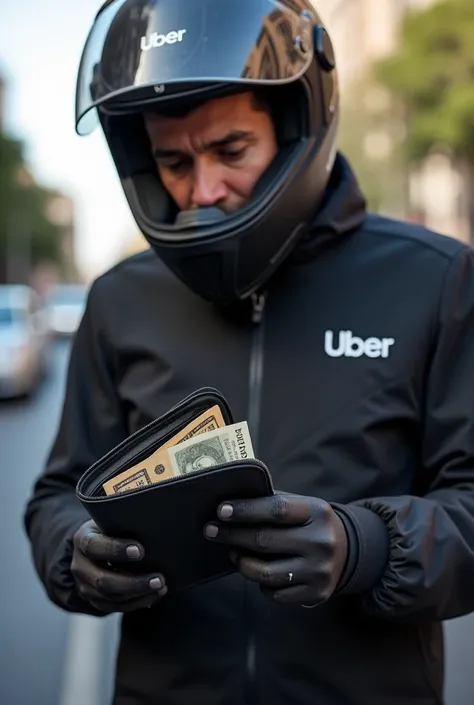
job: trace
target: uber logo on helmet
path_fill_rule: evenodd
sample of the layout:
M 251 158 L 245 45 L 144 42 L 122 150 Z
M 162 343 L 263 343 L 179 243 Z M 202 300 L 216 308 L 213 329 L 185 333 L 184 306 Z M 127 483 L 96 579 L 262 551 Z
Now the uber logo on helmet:
M 352 357 L 356 358 L 364 355 L 371 358 L 377 358 L 381 357 L 385 358 L 389 357 L 390 348 L 395 342 L 394 338 L 385 338 L 381 339 L 374 337 L 370 337 L 365 340 L 359 337 L 354 336 L 352 331 L 339 331 L 337 342 L 335 344 L 335 335 L 333 331 L 326 331 L 325 336 L 325 352 L 331 357 Z
M 182 30 L 171 31 L 166 34 L 158 34 L 157 32 L 153 32 L 149 37 L 145 36 L 141 37 L 141 49 L 143 52 L 151 50 L 153 48 L 159 48 L 166 44 L 173 44 L 177 42 L 182 42 L 187 29 L 180 29 Z

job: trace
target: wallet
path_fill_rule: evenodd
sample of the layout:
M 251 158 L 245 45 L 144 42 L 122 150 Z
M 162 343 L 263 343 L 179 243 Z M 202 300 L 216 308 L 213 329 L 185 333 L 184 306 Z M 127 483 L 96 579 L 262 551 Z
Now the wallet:
M 128 562 L 123 568 L 129 572 L 159 572 L 164 574 L 170 594 L 231 573 L 236 570 L 229 558 L 229 547 L 211 542 L 203 536 L 204 527 L 207 522 L 217 519 L 217 508 L 222 501 L 233 499 L 249 499 L 272 495 L 274 491 L 271 476 L 265 464 L 255 459 L 237 460 L 110 496 L 106 495 L 103 484 L 146 458 L 201 414 L 215 405 L 219 405 L 226 425 L 234 423 L 231 410 L 224 396 L 215 389 L 206 386 L 188 396 L 162 416 L 129 437 L 92 465 L 81 477 L 76 488 L 77 497 L 104 535 L 139 541 L 145 548 L 145 557 L 136 563 Z

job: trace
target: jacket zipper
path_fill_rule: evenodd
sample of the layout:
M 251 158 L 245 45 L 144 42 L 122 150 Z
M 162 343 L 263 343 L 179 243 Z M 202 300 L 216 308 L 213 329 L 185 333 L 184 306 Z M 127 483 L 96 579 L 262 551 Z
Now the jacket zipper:
M 249 373 L 249 399 L 248 420 L 249 428 L 255 455 L 258 457 L 258 447 L 260 424 L 261 398 L 264 362 L 264 330 L 263 319 L 266 300 L 266 293 L 259 292 L 252 295 L 252 314 L 253 332 Z M 253 690 L 255 684 L 256 666 L 256 643 L 251 624 L 247 635 L 246 652 L 246 705 L 254 705 Z M 248 612 L 247 585 L 244 599 L 245 611 Z
M 263 317 L 266 300 L 266 294 L 262 293 L 256 293 L 252 295 L 252 312 L 253 334 L 249 375 L 249 399 L 248 422 L 255 454 L 257 454 L 258 441 L 260 422 L 261 400 L 261 388 L 263 376 L 264 350 L 264 332 Z

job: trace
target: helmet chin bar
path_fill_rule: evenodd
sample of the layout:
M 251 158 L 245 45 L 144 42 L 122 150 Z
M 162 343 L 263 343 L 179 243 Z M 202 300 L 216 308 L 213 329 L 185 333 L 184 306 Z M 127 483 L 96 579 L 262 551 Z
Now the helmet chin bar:
M 223 221 L 227 216 L 225 213 L 216 207 L 201 207 L 199 208 L 179 211 L 175 220 L 175 226 L 180 229 L 187 229 L 196 228 L 213 225 Z

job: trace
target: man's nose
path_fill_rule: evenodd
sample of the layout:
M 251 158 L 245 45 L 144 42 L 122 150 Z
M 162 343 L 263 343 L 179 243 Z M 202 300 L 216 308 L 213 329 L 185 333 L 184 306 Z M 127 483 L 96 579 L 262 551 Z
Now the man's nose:
M 195 164 L 194 176 L 194 180 L 191 197 L 192 206 L 197 207 L 205 207 L 216 206 L 227 197 L 228 193 L 227 187 L 222 177 L 221 170 L 218 164 L 208 163 L 204 161 Z

